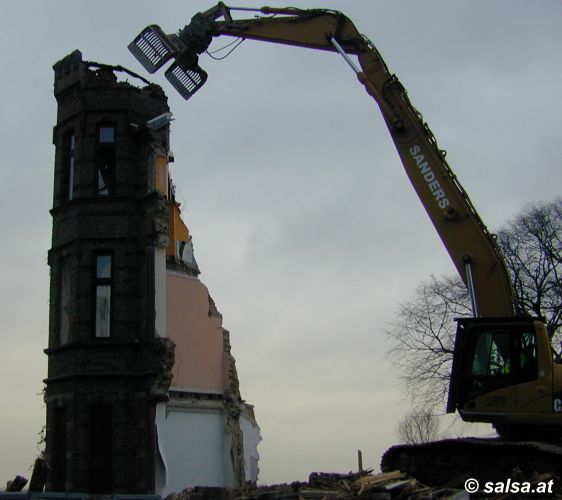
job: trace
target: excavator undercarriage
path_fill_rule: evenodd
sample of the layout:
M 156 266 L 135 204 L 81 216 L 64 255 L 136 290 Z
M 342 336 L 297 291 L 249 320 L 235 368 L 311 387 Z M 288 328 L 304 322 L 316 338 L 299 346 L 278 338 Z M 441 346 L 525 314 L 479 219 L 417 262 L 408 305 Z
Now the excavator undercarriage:
M 389 448 L 381 458 L 381 470 L 385 472 L 399 470 L 430 486 L 441 486 L 452 483 L 464 477 L 476 479 L 481 482 L 490 481 L 504 481 L 515 476 L 518 480 L 530 480 L 535 474 L 550 473 L 562 478 L 562 440 L 551 443 L 528 441 L 515 442 L 494 438 L 456 438 L 415 445 L 400 445 Z

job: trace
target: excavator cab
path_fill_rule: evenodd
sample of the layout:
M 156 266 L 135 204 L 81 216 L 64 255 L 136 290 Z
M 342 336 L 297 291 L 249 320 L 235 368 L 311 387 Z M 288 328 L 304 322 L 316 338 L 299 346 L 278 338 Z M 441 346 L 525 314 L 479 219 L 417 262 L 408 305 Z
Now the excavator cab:
M 488 318 L 458 320 L 456 339 L 447 412 L 458 410 L 464 421 L 491 422 L 501 435 L 537 431 L 540 424 L 554 425 L 559 421 L 561 406 L 556 394 L 561 389 L 554 387 L 554 370 L 562 368 L 553 365 L 550 343 L 543 322 L 531 319 L 492 319 Z

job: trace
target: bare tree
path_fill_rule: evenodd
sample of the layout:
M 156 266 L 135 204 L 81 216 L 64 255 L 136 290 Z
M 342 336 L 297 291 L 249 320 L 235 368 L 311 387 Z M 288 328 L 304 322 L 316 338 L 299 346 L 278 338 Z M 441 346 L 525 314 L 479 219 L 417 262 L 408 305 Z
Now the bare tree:
M 396 319 L 386 333 L 391 338 L 392 344 L 388 354 L 399 370 L 401 379 L 415 404 L 425 407 L 433 408 L 446 400 L 454 346 L 455 332 L 454 318 L 471 315 L 470 304 L 464 283 L 456 276 L 433 276 L 419 285 L 410 299 L 402 303 L 399 307 Z
M 551 203 L 530 206 L 512 220 L 498 232 L 498 241 L 511 275 L 521 313 L 537 316 L 542 316 L 546 319 L 548 332 L 555 350 L 559 351 L 561 336 L 562 316 L 562 197 Z
M 398 368 L 402 380 L 414 404 L 432 408 L 442 405 L 446 402 L 454 345 L 455 325 L 454 318 L 472 315 L 466 288 L 459 277 L 444 276 L 438 277 L 432 276 L 417 287 L 412 297 L 400 305 L 394 322 L 385 332 L 391 341 L 389 356 Z M 544 317 L 547 322 L 547 328 L 556 351 L 562 336 L 562 286 L 561 282 L 562 198 L 552 202 L 528 207 L 498 232 L 498 242 L 512 277 L 521 313 Z
M 437 416 L 433 414 L 429 408 L 423 408 L 419 409 L 415 409 L 407 413 L 402 420 L 399 421 L 396 431 L 398 436 L 402 443 L 407 444 L 419 444 L 434 441 L 438 438 L 439 427 Z

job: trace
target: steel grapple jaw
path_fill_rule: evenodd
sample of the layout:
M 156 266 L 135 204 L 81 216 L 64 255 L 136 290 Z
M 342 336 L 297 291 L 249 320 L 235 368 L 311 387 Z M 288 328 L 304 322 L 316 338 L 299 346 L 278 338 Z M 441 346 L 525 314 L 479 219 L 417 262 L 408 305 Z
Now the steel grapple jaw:
M 177 53 L 179 49 L 178 44 L 173 41 L 171 36 L 166 35 L 158 25 L 150 25 L 145 28 L 128 46 L 129 51 L 133 54 L 140 64 L 151 74 L 157 71 Z
M 205 13 L 193 16 L 191 23 L 181 30 L 178 35 L 172 34 L 165 34 L 159 26 L 151 25 L 147 27 L 129 44 L 128 49 L 149 73 L 154 73 L 172 59 L 176 60 L 166 72 L 165 76 L 178 92 L 187 100 L 202 87 L 207 79 L 207 74 L 198 64 L 198 55 L 207 49 L 212 40 L 215 18 Z
M 207 79 L 207 74 L 197 63 L 198 59 L 197 55 L 187 54 L 191 57 L 184 61 L 183 58 L 178 58 L 174 64 L 166 71 L 165 76 L 178 92 L 187 100 L 203 86 Z M 194 62 L 189 62 L 194 60 Z

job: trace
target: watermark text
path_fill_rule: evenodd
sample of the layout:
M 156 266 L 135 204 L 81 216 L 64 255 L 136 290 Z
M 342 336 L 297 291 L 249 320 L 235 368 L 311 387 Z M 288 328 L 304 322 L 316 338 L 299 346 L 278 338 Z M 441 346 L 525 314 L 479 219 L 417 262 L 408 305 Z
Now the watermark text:
M 469 493 L 500 494 L 554 494 L 554 478 L 547 481 L 532 482 L 526 481 L 516 481 L 509 478 L 504 481 L 490 481 L 486 482 L 481 485 L 477 479 L 470 478 L 465 481 L 464 488 Z

